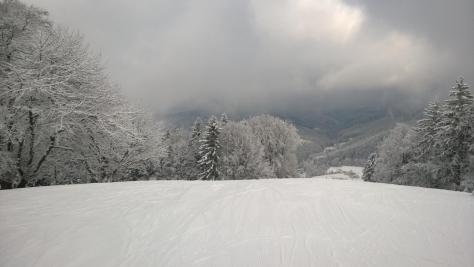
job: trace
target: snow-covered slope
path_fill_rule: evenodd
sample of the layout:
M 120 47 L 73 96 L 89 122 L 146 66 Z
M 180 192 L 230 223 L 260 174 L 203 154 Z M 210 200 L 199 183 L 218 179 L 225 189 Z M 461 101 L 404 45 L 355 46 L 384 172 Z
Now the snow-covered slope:
M 261 180 L 205 182 L 167 181 L 61 186 L 4 191 L 0 191 L 0 266 L 276 266 L 474 266 L 474 196 L 465 193 L 345 180 L 313 179 Z

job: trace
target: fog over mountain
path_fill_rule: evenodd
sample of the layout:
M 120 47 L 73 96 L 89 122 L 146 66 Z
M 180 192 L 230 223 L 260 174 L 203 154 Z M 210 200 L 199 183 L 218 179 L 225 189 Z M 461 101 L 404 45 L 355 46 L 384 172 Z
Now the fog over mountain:
M 446 92 L 458 76 L 463 75 L 468 83 L 474 81 L 474 63 L 472 51 L 474 44 L 474 2 L 470 0 L 445 1 L 441 0 L 392 1 L 360 0 L 241 0 L 166 1 L 142 0 L 138 1 L 112 0 L 27 0 L 27 2 L 47 9 L 54 20 L 82 32 L 92 47 L 101 53 L 113 80 L 117 82 L 126 94 L 139 98 L 161 114 L 197 110 L 234 113 L 251 112 L 275 112 L 302 119 L 309 112 L 363 109 L 383 110 L 387 115 L 391 109 L 407 112 L 406 106 L 416 110 L 416 103 L 430 99 L 440 92 Z

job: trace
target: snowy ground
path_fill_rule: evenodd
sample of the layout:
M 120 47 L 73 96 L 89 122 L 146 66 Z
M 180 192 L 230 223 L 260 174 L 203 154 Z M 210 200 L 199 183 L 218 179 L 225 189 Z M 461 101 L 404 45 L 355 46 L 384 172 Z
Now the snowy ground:
M 4 191 L 0 191 L 0 266 L 244 266 L 474 266 L 474 196 L 466 193 L 369 183 L 353 180 L 307 179 L 261 180 L 205 182 L 168 181 L 60 186 Z

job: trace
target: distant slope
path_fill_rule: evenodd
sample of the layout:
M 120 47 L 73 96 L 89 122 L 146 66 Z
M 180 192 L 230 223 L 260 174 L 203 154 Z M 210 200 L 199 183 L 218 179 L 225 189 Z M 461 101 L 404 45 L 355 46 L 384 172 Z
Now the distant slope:
M 383 184 L 322 179 L 316 178 L 204 182 L 200 181 L 167 181 L 77 185 L 0 191 L 0 266 L 205 266 L 444 266 L 474 266 L 474 225 L 474 200 L 472 195 L 466 193 Z
M 420 114 L 416 114 L 409 118 L 397 118 L 387 117 L 351 126 L 340 131 L 331 140 L 333 143 L 320 150 L 314 150 L 313 153 L 308 153 L 306 158 L 300 162 L 300 167 L 304 168 L 305 172 L 308 177 L 324 174 L 327 169 L 332 166 L 345 165 L 349 165 L 364 166 L 369 155 L 377 150 L 377 147 L 389 133 L 390 130 L 394 128 L 397 123 L 405 123 L 411 125 L 415 125 Z
M 311 155 L 315 153 L 323 151 L 325 147 L 329 146 L 333 142 L 329 136 L 321 131 L 316 129 L 312 129 L 301 125 L 296 125 L 299 134 L 303 141 L 302 145 L 298 147 L 297 155 L 300 162 L 306 159 Z
M 405 121 L 401 119 L 396 119 L 389 117 L 385 117 L 383 118 L 351 126 L 340 131 L 338 135 L 337 139 L 341 141 L 345 141 L 353 139 L 362 139 L 379 134 L 395 127 L 396 123 Z
M 304 161 L 300 163 L 304 169 L 306 176 L 310 177 L 324 174 L 328 168 L 334 166 L 347 165 L 364 166 L 370 154 L 376 151 L 377 146 L 383 139 L 387 135 L 389 130 L 380 130 L 380 132 L 372 133 L 366 136 L 361 136 L 354 138 L 342 143 L 338 143 L 330 147 L 328 147 L 322 152 L 312 154 Z

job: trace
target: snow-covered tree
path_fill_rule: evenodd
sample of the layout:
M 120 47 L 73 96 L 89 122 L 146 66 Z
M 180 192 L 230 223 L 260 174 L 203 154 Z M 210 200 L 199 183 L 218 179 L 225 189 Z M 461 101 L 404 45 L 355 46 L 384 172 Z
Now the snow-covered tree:
M 460 78 L 452 89 L 448 98 L 445 102 L 443 110 L 443 115 L 438 127 L 437 136 L 437 142 L 440 146 L 443 161 L 449 164 L 450 175 L 451 183 L 457 186 L 461 185 L 462 175 L 468 171 L 469 149 L 472 144 L 473 136 L 471 108 L 474 98 L 469 89 L 468 85 L 464 83 L 464 79 Z
M 219 164 L 220 173 L 223 179 L 253 179 L 269 177 L 274 177 L 269 165 L 264 159 L 264 149 L 259 139 L 255 137 L 251 128 L 246 121 L 240 122 L 235 122 L 229 121 L 223 128 L 220 135 L 220 142 L 222 146 L 222 152 Z
M 469 165 L 467 170 L 463 177 L 461 184 L 461 185 L 464 189 L 462 190 L 467 191 L 474 192 L 474 155 L 471 154 L 469 157 Z
M 2 130 L 0 151 L 13 161 L 16 175 L 9 181 L 12 187 L 33 186 L 43 184 L 74 182 L 111 181 L 113 176 L 122 178 L 126 169 L 145 154 L 141 144 L 143 137 L 134 123 L 140 120 L 140 115 L 131 109 L 105 75 L 99 60 L 85 45 L 81 36 L 55 25 L 49 21 L 44 11 L 24 5 L 16 0 L 0 2 L 0 103 Z
M 440 165 L 434 163 L 430 161 L 426 162 L 421 162 L 414 160 L 416 161 L 411 161 L 401 166 L 398 176 L 394 183 L 406 185 L 411 185 L 424 187 L 435 188 L 443 188 L 443 178 L 440 174 Z
M 366 164 L 363 170 L 362 178 L 364 181 L 368 181 L 370 182 L 374 181 L 373 178 L 376 164 L 377 154 L 375 153 L 371 153 L 373 154 L 370 154 Z
M 425 110 L 423 119 L 419 120 L 415 129 L 417 136 L 416 138 L 418 157 L 424 158 L 428 158 L 434 156 L 433 154 L 440 150 L 436 145 L 437 132 L 442 118 L 442 106 L 436 101 L 429 104 Z
M 71 150 L 68 146 L 60 141 L 68 140 L 71 135 L 76 135 L 87 125 L 105 131 L 112 131 L 116 126 L 112 114 L 107 113 L 107 108 L 117 103 L 117 94 L 113 92 L 101 70 L 97 60 L 88 53 L 87 49 L 83 46 L 81 37 L 60 28 L 50 27 L 42 27 L 32 32 L 28 45 L 23 43 L 21 49 L 11 55 L 11 60 L 2 62 L 1 67 L 6 77 L 1 81 L 2 93 L 2 105 L 7 106 L 7 126 L 9 138 L 7 150 L 16 152 L 17 169 L 20 179 L 18 186 L 35 185 L 35 181 L 45 162 L 58 150 Z
M 157 172 L 158 177 L 166 179 L 176 179 L 184 178 L 182 173 L 185 173 L 184 167 L 187 162 L 182 162 L 187 152 L 188 145 L 186 136 L 182 129 L 178 128 L 170 128 L 172 129 L 167 129 L 163 137 L 162 141 L 164 149 L 164 154 L 160 161 L 160 165 L 158 173 Z
M 470 191 L 474 193 L 474 132 L 471 136 L 471 144 L 469 150 L 469 164 L 467 172 L 464 175 L 462 181 L 462 185 L 468 190 L 466 191 Z M 474 103 L 472 103 L 470 109 L 470 120 L 469 118 L 471 130 L 474 131 Z
M 377 149 L 378 156 L 374 176 L 377 181 L 401 184 L 470 191 L 473 186 L 472 176 L 474 161 L 473 151 L 474 135 L 474 116 L 473 106 L 474 98 L 466 85 L 461 78 L 452 89 L 448 98 L 443 106 L 435 102 L 429 104 L 424 113 L 424 118 L 417 123 L 414 136 L 409 127 L 400 125 L 396 127 Z
M 198 179 L 201 173 L 199 161 L 201 157 L 200 152 L 200 147 L 201 145 L 200 140 L 202 136 L 203 124 L 202 120 L 198 117 L 194 122 L 191 130 L 191 134 L 189 140 L 188 145 L 185 149 L 187 150 L 183 152 L 184 158 L 182 159 L 185 169 L 185 173 L 183 178 L 192 179 Z
M 202 137 L 200 141 L 201 144 L 200 149 L 200 157 L 199 164 L 202 171 L 199 178 L 206 180 L 215 180 L 220 178 L 219 169 L 218 167 L 220 154 L 221 152 L 221 147 L 219 139 L 220 130 L 219 123 L 215 116 L 211 116 L 207 124 L 204 132 Z
M 201 118 L 199 116 L 194 122 L 191 131 L 191 143 L 198 143 L 198 142 L 200 139 L 202 133 L 203 123 Z
M 400 176 L 402 166 L 411 160 L 411 154 L 414 141 L 414 131 L 408 125 L 402 124 L 398 124 L 395 128 L 391 130 L 389 134 L 378 147 L 377 152 L 378 157 L 377 157 L 373 179 L 378 182 L 395 183 Z
M 220 120 L 221 126 L 222 127 L 223 127 L 227 124 L 229 120 L 227 115 L 226 113 L 222 113 L 221 116 Z
M 261 142 L 264 148 L 264 159 L 268 162 L 273 173 L 279 178 L 288 177 L 295 177 L 297 174 L 297 165 L 296 150 L 301 141 L 296 129 L 293 125 L 278 118 L 268 115 L 260 115 L 247 120 L 254 134 Z
M 18 179 L 16 169 L 16 164 L 14 160 L 9 153 L 8 153 L 4 151 L 0 151 L 0 189 L 11 189 L 13 185 L 12 186 L 13 181 L 15 181 Z

